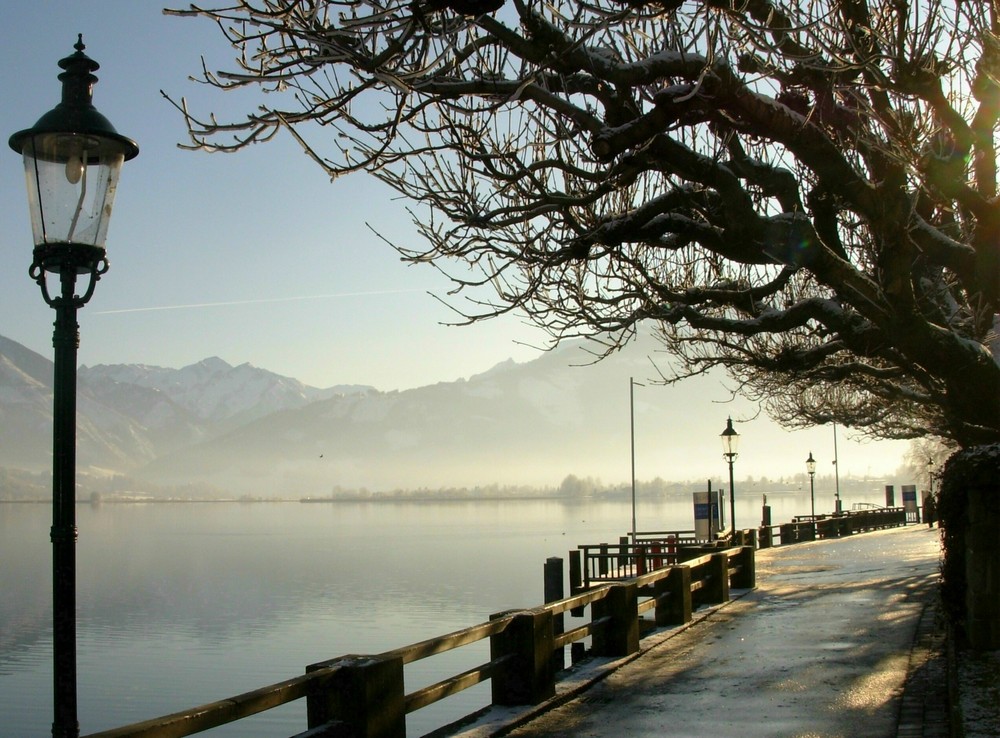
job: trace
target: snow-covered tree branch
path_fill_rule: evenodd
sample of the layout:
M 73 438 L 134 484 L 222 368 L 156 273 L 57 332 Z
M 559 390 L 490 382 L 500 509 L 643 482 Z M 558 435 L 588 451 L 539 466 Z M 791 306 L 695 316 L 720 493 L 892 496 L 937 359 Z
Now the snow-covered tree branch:
M 790 426 L 835 421 L 881 437 L 938 436 L 963 446 L 1000 440 L 1000 202 L 997 198 L 997 125 L 1000 114 L 1000 10 L 997 3 L 953 0 L 549 0 L 236 0 L 167 12 L 212 19 L 238 54 L 231 70 L 202 69 L 201 80 L 219 89 L 260 88 L 261 106 L 225 122 L 171 97 L 186 119 L 192 148 L 233 152 L 287 130 L 332 177 L 367 170 L 411 201 L 422 244 L 394 244 L 405 260 L 431 263 L 456 281 L 452 305 L 470 322 L 517 310 L 548 331 L 553 340 L 594 336 L 610 352 L 651 321 L 666 347 L 682 359 L 682 375 L 721 365 L 776 418 Z

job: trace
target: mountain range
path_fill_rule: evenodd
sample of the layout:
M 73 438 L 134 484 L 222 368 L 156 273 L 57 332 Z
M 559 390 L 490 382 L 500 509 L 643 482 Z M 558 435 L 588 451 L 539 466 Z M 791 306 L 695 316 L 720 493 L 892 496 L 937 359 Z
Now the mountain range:
M 556 485 L 569 474 L 608 478 L 618 483 L 630 477 L 630 453 L 640 459 L 639 478 L 680 479 L 699 464 L 719 474 L 718 436 L 728 412 L 752 419 L 755 411 L 740 401 L 713 410 L 713 403 L 731 399 L 717 378 L 701 377 L 673 386 L 631 386 L 630 377 L 646 382 L 657 345 L 645 338 L 597 363 L 580 345 L 566 344 L 525 363 L 507 361 L 470 378 L 402 391 L 381 392 L 370 386 L 350 385 L 316 388 L 245 363 L 234 367 L 216 356 L 179 369 L 140 365 L 80 366 L 78 373 L 78 467 L 83 475 L 120 475 L 159 486 L 208 485 L 229 495 L 291 498 L 329 495 L 335 488 L 370 491 L 491 485 Z M 52 364 L 47 358 L 0 336 L 0 467 L 41 473 L 51 468 Z M 757 442 L 777 450 L 781 432 L 772 424 L 756 423 Z M 630 428 L 635 427 L 636 451 L 630 449 Z
M 233 366 L 215 356 L 180 369 L 135 365 L 80 366 L 78 370 L 77 464 L 81 472 L 139 475 L 149 463 L 165 455 L 213 439 L 274 412 L 300 408 L 312 403 L 341 395 L 370 392 L 373 388 L 348 385 L 319 389 L 247 364 Z M 0 467 L 43 472 L 51 467 L 53 362 L 17 343 L 0 335 Z

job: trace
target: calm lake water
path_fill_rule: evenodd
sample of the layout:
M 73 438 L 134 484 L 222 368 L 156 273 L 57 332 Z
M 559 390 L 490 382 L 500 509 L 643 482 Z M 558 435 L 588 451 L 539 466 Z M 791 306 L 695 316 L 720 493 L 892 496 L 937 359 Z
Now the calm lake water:
M 83 735 L 222 699 L 301 674 L 307 664 L 351 653 L 377 653 L 487 621 L 490 613 L 543 603 L 542 563 L 582 544 L 615 541 L 631 527 L 631 504 L 627 499 L 578 501 L 532 500 L 421 503 L 187 503 L 78 505 L 78 652 L 79 716 Z M 51 593 L 50 510 L 48 504 L 0 504 L 0 737 L 29 738 L 51 734 Z M 286 738 L 306 728 L 304 700 L 202 735 Z M 406 692 L 488 660 L 488 642 L 406 666 Z M 489 703 L 489 683 L 408 716 L 408 734 L 416 737 Z M 692 529 L 693 515 L 690 497 L 638 501 L 638 530 Z M 807 495 L 768 495 L 775 524 L 810 511 Z M 736 520 L 759 523 L 761 499 L 738 499 Z M 883 502 L 883 494 L 874 489 L 869 497 L 845 497 L 845 509 L 854 501 Z M 825 494 L 816 511 L 830 510 L 833 497 Z

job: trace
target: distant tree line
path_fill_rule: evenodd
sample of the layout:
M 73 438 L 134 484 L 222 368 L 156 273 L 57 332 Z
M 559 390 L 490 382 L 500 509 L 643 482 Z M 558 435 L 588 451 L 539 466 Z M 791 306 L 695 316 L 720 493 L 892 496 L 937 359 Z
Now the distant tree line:
M 396 500 L 499 499 L 532 498 L 568 499 L 625 497 L 631 495 L 631 483 L 606 483 L 599 478 L 591 476 L 580 476 L 570 473 L 556 486 L 509 485 L 491 484 L 486 485 L 400 488 L 377 492 L 366 488 L 349 488 L 338 485 L 331 490 L 330 498 L 340 500 L 368 500 L 379 501 Z M 684 495 L 707 487 L 708 480 L 669 481 L 657 477 L 651 480 L 636 480 L 636 496 L 643 498 L 663 498 Z M 792 476 L 773 479 L 766 476 L 746 478 L 737 482 L 737 489 L 762 493 L 803 490 L 808 486 L 808 477 L 804 472 Z M 909 469 L 902 470 L 903 476 L 898 478 L 876 479 L 841 476 L 840 484 L 843 491 L 870 491 L 872 485 L 922 482 L 918 469 L 916 475 L 909 474 Z M 833 474 L 818 476 L 816 481 L 832 486 Z M 712 480 L 713 488 L 717 489 L 723 486 L 718 480 Z
M 121 474 L 92 474 L 80 469 L 77 474 L 77 499 L 95 502 L 133 499 L 138 498 L 164 500 L 168 499 L 199 500 L 224 499 L 232 495 L 205 483 L 194 483 L 179 485 L 160 485 Z M 47 500 L 51 497 L 51 475 L 50 471 L 37 472 L 13 468 L 0 467 L 0 502 Z
M 597 497 L 610 498 L 631 496 L 630 482 L 605 482 L 601 478 L 570 473 L 557 485 L 506 485 L 500 484 L 400 487 L 387 490 L 372 490 L 366 487 L 352 488 L 336 484 L 327 497 L 339 500 L 496 499 L 541 498 L 577 499 Z M 78 475 L 77 499 L 95 503 L 134 500 L 218 500 L 237 499 L 244 502 L 264 501 L 277 498 L 299 498 L 307 495 L 278 491 L 272 495 L 247 495 L 201 483 L 178 485 L 159 485 L 123 474 L 95 475 L 82 470 Z M 51 473 L 0 467 L 0 502 L 49 500 L 51 494 Z M 709 480 L 704 479 L 671 481 L 656 477 L 650 480 L 636 480 L 636 496 L 643 498 L 663 498 L 681 495 L 705 488 Z M 737 490 L 766 492 L 793 491 L 808 486 L 808 477 L 804 472 L 786 477 L 747 476 L 737 481 Z M 905 466 L 900 468 L 894 478 L 879 480 L 889 484 L 899 481 L 926 486 L 928 470 L 941 468 L 927 465 L 923 447 L 915 447 Z M 843 490 L 874 484 L 875 480 L 841 476 L 840 483 Z M 832 474 L 817 475 L 816 484 L 832 484 Z M 718 480 L 712 480 L 713 489 L 725 486 Z

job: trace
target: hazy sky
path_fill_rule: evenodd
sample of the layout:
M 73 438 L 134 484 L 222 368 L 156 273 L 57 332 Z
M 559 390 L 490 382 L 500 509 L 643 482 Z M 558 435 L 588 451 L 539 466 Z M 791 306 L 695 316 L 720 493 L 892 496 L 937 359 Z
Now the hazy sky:
M 72 53 L 77 33 L 83 33 L 87 54 L 101 64 L 93 102 L 121 133 L 137 141 L 141 153 L 123 169 L 107 244 L 111 267 L 81 315 L 81 363 L 141 363 L 178 367 L 215 354 L 234 364 L 248 362 L 319 386 L 363 382 L 386 390 L 417 386 L 479 372 L 508 357 L 526 359 L 537 353 L 514 344 L 514 338 L 540 343 L 542 339 L 514 319 L 463 329 L 439 325 L 455 317 L 426 292 L 444 295 L 450 285 L 434 268 L 408 268 L 365 224 L 401 242 L 416 243 L 403 204 L 374 179 L 362 174 L 332 183 L 288 136 L 234 156 L 178 150 L 186 132 L 181 117 L 160 94 L 161 88 L 176 97 L 186 96 L 202 113 L 229 101 L 187 78 L 199 71 L 201 54 L 229 69 L 233 54 L 213 25 L 203 20 L 162 16 L 157 0 L 38 1 L 7 4 L 0 36 L 0 128 L 4 142 L 11 133 L 30 126 L 60 99 L 57 60 Z M 1 216 L 4 262 L 0 287 L 1 333 L 49 356 L 52 315 L 27 273 L 32 245 L 20 157 L 4 146 Z
M 93 102 L 118 129 L 140 145 L 139 157 L 124 166 L 108 238 L 109 270 L 81 315 L 80 363 L 135 363 L 179 367 L 216 355 L 233 364 L 247 362 L 321 387 L 345 383 L 371 384 L 382 390 L 403 389 L 470 376 L 510 357 L 523 362 L 538 353 L 515 342 L 541 345 L 545 338 L 513 318 L 467 327 L 441 326 L 455 315 L 426 293 L 444 296 L 450 285 L 435 269 L 407 267 L 365 224 L 402 243 L 418 243 L 403 204 L 373 179 L 360 174 L 331 183 L 288 136 L 232 156 L 179 150 L 185 131 L 182 119 L 159 92 L 187 98 L 197 112 L 219 109 L 231 99 L 187 79 L 199 71 L 203 54 L 210 69 L 231 68 L 232 52 L 213 25 L 201 20 L 163 16 L 158 0 L 36 0 L 6 4 L 0 35 L 0 132 L 4 137 L 29 126 L 60 100 L 57 60 L 72 53 L 77 33 L 83 33 L 88 55 L 101 64 Z M 0 270 L 0 333 L 50 357 L 53 314 L 28 275 L 32 245 L 20 157 L 5 146 L 0 168 L 0 217 L 4 265 Z M 853 445 L 843 435 L 840 452 L 855 473 L 895 469 L 904 444 Z M 786 455 L 805 455 L 809 448 L 832 459 L 830 427 L 800 433 Z M 780 475 L 799 470 L 800 462 L 781 470 L 759 450 L 760 474 Z M 722 429 L 729 409 L 705 400 L 705 413 Z M 250 110 L 254 101 L 237 98 L 235 109 Z M 621 402 L 627 402 L 628 378 L 623 376 Z M 749 453 L 753 432 L 743 441 Z

